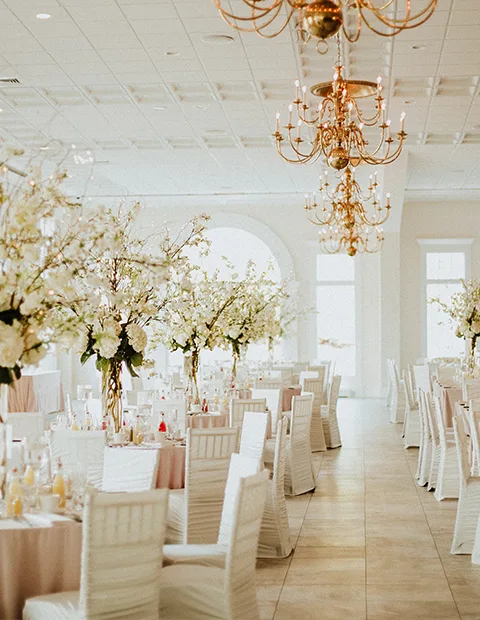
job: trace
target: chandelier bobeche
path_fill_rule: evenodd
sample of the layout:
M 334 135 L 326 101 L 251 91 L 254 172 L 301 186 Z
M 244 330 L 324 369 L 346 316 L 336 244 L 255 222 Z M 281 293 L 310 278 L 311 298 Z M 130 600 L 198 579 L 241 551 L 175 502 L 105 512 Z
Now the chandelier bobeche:
M 315 194 L 311 196 L 307 195 L 305 207 L 310 222 L 321 227 L 319 233 L 321 249 L 327 253 L 337 253 L 345 251 L 349 256 L 353 256 L 357 253 L 372 253 L 381 249 L 384 238 L 382 226 L 390 216 L 390 194 L 386 194 L 386 203 L 383 208 L 379 200 L 378 191 L 377 173 L 370 176 L 370 182 L 367 195 L 363 195 L 359 184 L 355 179 L 353 169 L 347 167 L 339 183 L 331 193 L 326 172 L 325 178 L 320 184 L 320 200 L 317 205 Z
M 412 11 L 412 0 L 385 0 L 379 3 L 372 0 L 241 0 L 239 13 L 233 13 L 228 0 L 213 0 L 224 20 L 232 27 L 240 31 L 255 32 L 266 38 L 276 37 L 285 29 L 292 18 L 296 17 L 300 41 L 307 42 L 312 38 L 317 39 L 317 48 L 320 53 L 325 53 L 328 48 L 327 39 L 333 36 L 342 29 L 347 40 L 352 43 L 358 41 L 363 25 L 376 34 L 386 37 L 394 36 L 402 31 L 420 26 L 430 18 L 436 8 L 438 0 L 413 0 L 417 6 L 416 12 Z
M 278 153 L 288 162 L 306 164 L 311 163 L 324 156 L 329 167 L 341 170 L 349 165 L 356 167 L 362 162 L 372 165 L 390 164 L 399 157 L 407 134 L 404 131 L 405 112 L 400 115 L 400 129 L 396 135 L 397 143 L 391 134 L 391 123 L 386 114 L 386 106 L 382 92 L 381 77 L 377 78 L 377 83 L 355 80 L 345 80 L 339 54 L 332 81 L 315 85 L 311 89 L 312 94 L 323 97 L 316 113 L 309 113 L 310 107 L 307 103 L 307 86 L 300 87 L 300 81 L 295 82 L 296 92 L 295 99 L 289 107 L 288 123 L 284 128 L 287 132 L 286 138 L 281 131 L 279 111 L 276 116 L 276 124 L 274 136 Z M 364 116 L 357 103 L 357 98 L 375 96 L 374 114 L 370 117 Z M 369 144 L 362 131 L 364 127 L 378 127 L 379 131 L 378 143 L 369 151 Z M 301 137 L 303 127 L 315 129 L 315 135 L 313 139 Z M 290 156 L 284 153 L 284 142 L 289 146 Z M 294 107 L 298 118 L 295 125 L 292 121 Z

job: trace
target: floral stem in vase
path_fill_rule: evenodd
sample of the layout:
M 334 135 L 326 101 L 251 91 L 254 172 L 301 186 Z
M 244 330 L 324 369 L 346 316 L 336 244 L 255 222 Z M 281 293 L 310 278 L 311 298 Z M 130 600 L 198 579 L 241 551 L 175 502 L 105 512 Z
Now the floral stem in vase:
M 102 384 L 103 416 L 110 419 L 114 427 L 114 433 L 120 433 L 122 426 L 123 416 L 121 394 L 122 389 L 121 382 L 121 362 L 114 360 L 110 360 L 108 366 L 102 370 Z
M 475 355 L 477 339 L 477 335 L 475 335 L 470 339 L 470 343 L 469 350 L 467 360 L 467 372 L 470 377 L 475 377 L 475 372 L 476 364 Z
M 200 400 L 198 384 L 198 379 L 199 357 L 199 352 L 194 350 L 191 357 L 191 374 L 193 393 L 193 405 L 201 405 Z

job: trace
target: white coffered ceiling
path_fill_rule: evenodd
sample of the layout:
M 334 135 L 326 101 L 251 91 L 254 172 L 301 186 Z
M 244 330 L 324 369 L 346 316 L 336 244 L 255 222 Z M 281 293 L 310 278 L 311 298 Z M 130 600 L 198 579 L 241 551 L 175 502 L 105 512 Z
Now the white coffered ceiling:
M 8 142 L 25 147 L 29 154 L 57 161 L 64 156 L 72 174 L 75 191 L 96 195 L 281 194 L 313 190 L 321 164 L 311 167 L 286 165 L 275 152 L 271 139 L 276 110 L 285 111 L 293 95 L 293 82 L 298 76 L 308 85 L 331 78 L 334 48 L 324 57 L 296 43 L 294 31 L 287 30 L 273 41 L 235 32 L 221 20 L 211 0 L 0 0 L 0 78 L 18 78 L 19 84 L 0 84 L 0 135 Z M 374 80 L 379 72 L 383 74 L 394 128 L 401 110 L 407 111 L 408 165 L 405 183 L 408 192 L 474 191 L 480 188 L 480 0 L 439 0 L 438 10 L 426 24 L 392 40 L 362 32 L 359 43 L 343 51 L 349 77 Z M 229 35 L 234 39 L 227 45 L 204 42 L 205 35 Z M 51 13 L 49 20 L 37 20 L 36 13 Z

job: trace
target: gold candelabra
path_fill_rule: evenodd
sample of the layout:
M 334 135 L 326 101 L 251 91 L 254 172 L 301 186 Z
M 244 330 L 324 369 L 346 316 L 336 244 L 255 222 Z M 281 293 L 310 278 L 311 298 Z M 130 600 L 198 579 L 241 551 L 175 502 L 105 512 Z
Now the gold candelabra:
M 338 39 L 337 61 L 332 82 L 319 83 L 311 88 L 312 93 L 323 98 L 316 112 L 312 113 L 307 102 L 307 86 L 300 87 L 299 79 L 295 83 L 295 98 L 289 108 L 288 124 L 284 128 L 287 132 L 286 138 L 281 131 L 280 115 L 277 111 L 274 137 L 278 153 L 286 162 L 308 164 L 324 156 L 328 165 L 340 171 L 349 165 L 356 167 L 362 162 L 372 165 L 383 165 L 391 163 L 399 157 L 407 134 L 404 131 L 405 112 L 400 115 L 400 130 L 396 133 L 397 145 L 391 134 L 391 122 L 387 117 L 380 76 L 376 83 L 356 80 L 347 80 L 343 77 L 340 53 L 340 43 Z M 358 106 L 357 98 L 374 96 L 375 103 L 372 117 L 366 117 Z M 371 151 L 368 147 L 368 142 L 363 133 L 363 128 L 375 126 L 380 130 L 378 142 Z M 302 138 L 302 127 L 315 129 L 315 135 L 312 140 Z M 284 154 L 283 148 L 284 141 L 290 148 L 291 156 Z M 298 118 L 294 125 L 293 116 L 294 107 Z
M 394 36 L 402 31 L 420 26 L 430 18 L 436 8 L 438 0 L 413 0 L 420 7 L 416 13 L 412 11 L 412 0 L 382 0 L 380 6 L 373 0 L 242 0 L 241 5 L 244 9 L 235 14 L 231 8 L 228 0 L 213 0 L 224 20 L 236 30 L 247 32 L 257 32 L 261 37 L 274 38 L 282 32 L 295 15 L 297 19 L 299 39 L 303 42 L 307 42 L 312 38 L 317 39 L 317 50 L 324 54 L 328 48 L 327 40 L 342 29 L 347 40 L 352 43 L 358 40 L 363 25 L 378 35 L 386 37 Z
M 310 222 L 321 227 L 319 233 L 321 249 L 327 253 L 338 253 L 344 251 L 350 256 L 354 256 L 358 253 L 372 253 L 381 249 L 384 239 L 382 226 L 387 220 L 390 214 L 390 194 L 386 193 L 386 204 L 382 208 L 378 195 L 377 172 L 370 176 L 370 182 L 367 195 L 363 195 L 360 185 L 355 179 L 353 170 L 348 166 L 335 189 L 331 193 L 326 171 L 324 180 L 320 182 L 320 200 L 318 204 L 315 195 L 306 195 L 305 209 Z

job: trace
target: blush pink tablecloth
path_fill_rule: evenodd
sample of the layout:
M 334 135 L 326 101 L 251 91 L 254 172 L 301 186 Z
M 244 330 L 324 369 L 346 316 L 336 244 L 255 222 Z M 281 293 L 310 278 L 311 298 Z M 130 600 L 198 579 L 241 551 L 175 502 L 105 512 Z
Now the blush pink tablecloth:
M 443 385 L 436 383 L 434 388 L 436 395 L 438 395 L 440 400 L 440 404 L 445 424 L 448 428 L 453 426 L 453 417 L 456 413 L 456 403 L 462 401 L 462 388 L 459 384 L 451 385 Z
M 59 592 L 79 589 L 80 579 L 82 525 L 73 521 L 59 523 L 49 527 L 28 527 L 19 529 L 17 523 L 3 520 L 0 524 L 0 619 L 5 620 L 17 620 L 21 618 L 25 600 L 30 597 Z
M 212 428 L 229 427 L 229 417 L 228 413 L 222 413 L 218 414 L 212 413 L 211 414 L 207 413 L 208 414 L 202 414 L 186 415 L 186 428 Z
M 9 412 L 31 412 L 40 411 L 44 413 L 51 413 L 64 410 L 64 401 L 63 390 L 60 371 L 47 371 L 43 372 L 35 372 L 31 374 L 25 374 L 9 388 L 8 399 L 8 406 Z
M 300 384 L 296 386 L 291 386 L 286 388 L 282 388 L 282 412 L 290 411 L 292 407 L 292 402 L 293 396 L 301 395 L 302 388 Z
M 156 487 L 159 488 L 180 489 L 185 487 L 185 471 L 186 449 L 184 446 L 167 445 L 159 448 L 160 453 L 159 466 Z

